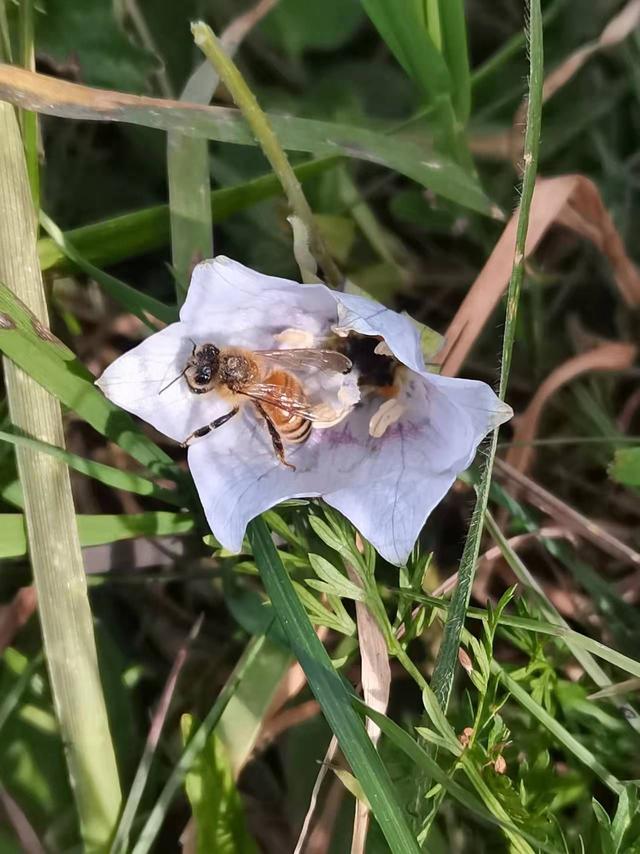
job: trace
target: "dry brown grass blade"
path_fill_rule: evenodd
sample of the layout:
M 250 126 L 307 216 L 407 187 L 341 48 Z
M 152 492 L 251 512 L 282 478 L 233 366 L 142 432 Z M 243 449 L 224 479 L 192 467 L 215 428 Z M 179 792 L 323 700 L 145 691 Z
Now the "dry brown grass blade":
M 496 458 L 495 469 L 497 476 L 503 480 L 508 479 L 511 484 L 516 486 L 529 502 L 551 517 L 554 523 L 570 530 L 616 559 L 632 565 L 636 568 L 640 567 L 640 554 L 593 520 L 580 513 L 526 475 L 520 472 L 504 461 Z
M 616 281 L 622 297 L 629 306 L 640 306 L 640 273 L 627 256 L 621 239 L 602 201 L 597 187 L 583 175 L 567 175 L 554 178 L 538 180 L 533 199 L 526 248 L 527 257 L 533 253 L 548 230 L 555 223 L 563 224 L 594 241 L 611 263 Z M 507 287 L 514 258 L 517 217 L 517 211 L 509 221 L 489 258 L 461 304 L 445 335 L 445 345 L 436 358 L 442 368 L 442 373 L 451 376 L 456 375 Z
M 547 403 L 554 394 L 565 385 L 582 375 L 594 372 L 622 371 L 631 367 L 637 354 L 637 348 L 631 344 L 611 342 L 602 344 L 586 352 L 577 355 L 567 360 L 554 369 L 541 384 L 523 413 L 517 417 L 512 446 L 507 450 L 506 461 L 515 469 L 522 472 L 528 471 L 534 459 L 535 447 L 531 444 L 538 433 L 541 418 Z
M 640 0 L 630 0 L 617 15 L 612 18 L 602 32 L 599 38 L 580 47 L 573 52 L 555 69 L 545 79 L 543 89 L 543 104 L 551 98 L 581 69 L 590 58 L 602 50 L 613 47 L 625 40 L 640 23 Z M 527 107 L 526 101 L 522 101 L 515 115 L 512 130 L 508 135 L 509 141 L 503 139 L 498 147 L 503 152 L 508 148 L 512 163 L 518 163 L 522 155 L 523 139 L 521 129 L 523 125 Z
M 374 709 L 384 714 L 387 710 L 389 699 L 391 680 L 391 672 L 386 641 L 375 618 L 365 603 L 356 601 L 356 617 L 361 658 L 361 679 L 364 702 Z M 369 824 L 369 806 L 357 799 L 355 809 L 351 854 L 364 854 Z M 379 726 L 367 718 L 366 728 L 372 743 L 377 744 L 381 732 Z M 361 587 L 361 581 L 355 569 L 347 564 L 348 576 L 353 583 Z
M 45 849 L 41 843 L 33 827 L 20 806 L 7 791 L 0 787 L 0 800 L 7 818 L 8 823 L 12 826 L 19 841 L 24 854 L 45 854 Z
M 0 653 L 12 643 L 15 636 L 35 611 L 37 606 L 36 589 L 31 585 L 20 588 L 14 596 L 11 602 L 0 607 Z
M 630 0 L 618 14 L 613 17 L 602 32 L 598 39 L 579 48 L 563 61 L 560 66 L 546 77 L 543 90 L 543 101 L 547 101 L 577 73 L 589 58 L 601 50 L 615 46 L 627 38 L 640 22 L 640 0 Z

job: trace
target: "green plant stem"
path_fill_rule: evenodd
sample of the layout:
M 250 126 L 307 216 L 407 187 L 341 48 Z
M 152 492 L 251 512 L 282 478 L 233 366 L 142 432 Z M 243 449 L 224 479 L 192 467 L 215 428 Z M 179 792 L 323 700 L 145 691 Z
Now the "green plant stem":
M 499 397 L 504 400 L 509 375 L 516 328 L 516 318 L 521 286 L 524 275 L 524 253 L 531 205 L 536 178 L 541 125 L 543 68 L 542 25 L 539 0 L 532 0 L 530 10 L 529 44 L 530 66 L 529 97 L 524 152 L 524 171 L 513 268 L 508 290 L 499 387 Z M 432 687 L 443 709 L 447 708 L 452 686 L 461 634 L 468 605 L 479 551 L 485 511 L 487 507 L 491 477 L 499 432 L 495 429 L 492 434 L 486 461 L 478 489 L 477 500 L 460 564 L 458 585 L 453 596 L 432 680 Z
M 92 620 L 67 467 L 61 460 L 26 447 L 16 448 L 19 477 L 23 488 L 30 559 L 37 592 L 42 633 L 53 696 L 86 852 L 97 852 L 105 848 L 118 815 L 121 797 L 117 769 L 100 681 Z M 21 139 L 13 107 L 0 102 L 0 276 L 47 327 L 48 314 L 37 257 L 35 219 Z M 15 426 L 36 439 L 63 447 L 64 439 L 60 404 L 29 376 L 5 358 L 4 362 L 10 415 Z
M 195 42 L 215 68 L 221 80 L 229 91 L 281 183 L 291 209 L 304 225 L 309 236 L 311 252 L 320 264 L 328 283 L 336 287 L 342 284 L 343 278 L 318 231 L 314 221 L 312 212 L 301 186 L 267 118 L 237 67 L 224 50 L 211 28 L 202 22 L 192 23 L 192 31 Z
M 524 170 L 513 267 L 508 290 L 499 387 L 499 397 L 504 400 L 508 381 L 515 335 L 517 310 L 524 273 L 524 253 L 531 205 L 536 178 L 541 124 L 543 73 L 542 21 L 539 0 L 532 0 L 530 10 L 529 47 L 530 66 L 529 97 L 524 152 Z M 497 447 L 498 432 L 496 428 L 492 433 L 485 463 L 478 488 L 476 502 L 460 563 L 458 584 L 452 598 L 432 679 L 432 689 L 442 709 L 445 713 L 451 694 L 462 633 L 469 603 L 481 541 L 484 519 L 488 503 L 493 465 Z M 429 779 L 423 779 L 417 787 L 416 802 L 417 813 L 421 814 L 421 802 L 430 784 Z

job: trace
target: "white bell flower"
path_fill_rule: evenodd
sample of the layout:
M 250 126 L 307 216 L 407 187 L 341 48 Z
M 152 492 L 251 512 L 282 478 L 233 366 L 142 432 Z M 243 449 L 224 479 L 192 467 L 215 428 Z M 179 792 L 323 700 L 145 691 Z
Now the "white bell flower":
M 288 442 L 284 432 L 284 456 L 293 469 L 279 461 L 267 424 L 249 397 L 239 396 L 246 403 L 220 427 L 190 441 L 187 460 L 213 535 L 231 552 L 240 551 L 248 522 L 264 511 L 289 498 L 320 497 L 346 516 L 383 557 L 395 564 L 405 563 L 429 514 L 473 459 L 479 443 L 492 429 L 512 417 L 512 410 L 483 382 L 438 376 L 426 370 L 418 331 L 411 319 L 367 298 L 333 291 L 323 285 L 304 285 L 259 273 L 221 255 L 196 266 L 179 321 L 156 333 L 112 363 L 96 382 L 109 399 L 153 425 L 157 430 L 180 442 L 230 411 L 229 397 L 215 389 L 195 395 L 183 373 L 195 348 L 203 344 L 271 351 L 304 348 L 340 348 L 354 361 L 351 372 L 293 371 L 304 389 L 305 398 L 324 404 L 329 415 L 312 422 L 306 441 Z

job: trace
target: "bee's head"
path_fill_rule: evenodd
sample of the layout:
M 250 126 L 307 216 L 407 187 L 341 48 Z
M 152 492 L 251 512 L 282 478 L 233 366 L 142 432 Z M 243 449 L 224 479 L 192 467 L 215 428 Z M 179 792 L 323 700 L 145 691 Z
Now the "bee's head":
M 210 391 L 217 379 L 220 362 L 220 353 L 219 348 L 209 342 L 201 345 L 194 345 L 192 353 L 189 359 L 185 373 L 185 377 L 191 392 L 198 394 Z

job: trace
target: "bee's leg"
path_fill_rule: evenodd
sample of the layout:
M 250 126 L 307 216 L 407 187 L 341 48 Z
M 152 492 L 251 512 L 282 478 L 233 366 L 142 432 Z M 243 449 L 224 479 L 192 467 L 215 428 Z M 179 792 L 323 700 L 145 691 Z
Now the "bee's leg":
M 261 404 L 256 400 L 254 400 L 254 404 L 266 422 L 276 455 L 282 464 L 294 471 L 296 470 L 296 466 L 290 463 L 285 459 L 283 441 L 275 425 Z
M 206 435 L 210 432 L 222 426 L 238 413 L 240 407 L 234 407 L 231 411 L 219 417 L 212 422 L 192 432 L 181 444 L 182 447 L 187 447 L 193 439 L 200 438 Z

